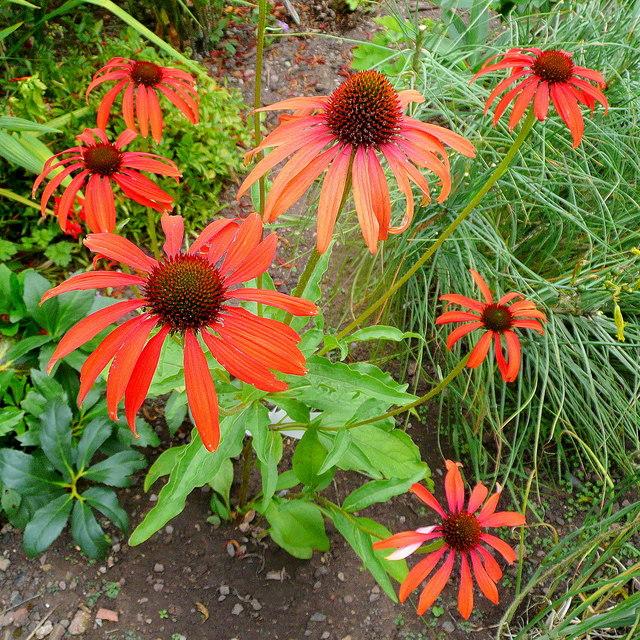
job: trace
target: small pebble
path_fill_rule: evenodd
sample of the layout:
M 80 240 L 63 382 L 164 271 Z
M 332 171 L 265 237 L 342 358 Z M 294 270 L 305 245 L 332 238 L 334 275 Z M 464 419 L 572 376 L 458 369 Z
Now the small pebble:
M 154 566 L 154 572 L 158 573 L 162 573 L 164 570 L 164 565 L 160 563 L 156 563 Z
M 326 621 L 326 615 L 322 613 L 318 612 L 311 614 L 310 621 L 313 622 L 322 622 Z
M 236 603 L 233 608 L 232 610 L 232 614 L 237 616 L 241 614 L 243 612 L 244 608 L 241 604 L 237 603 Z

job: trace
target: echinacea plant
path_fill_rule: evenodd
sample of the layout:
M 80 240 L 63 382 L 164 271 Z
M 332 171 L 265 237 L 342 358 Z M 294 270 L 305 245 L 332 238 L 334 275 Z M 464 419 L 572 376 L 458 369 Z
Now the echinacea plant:
M 501 493 L 500 489 L 487 499 L 489 489 L 481 483 L 476 484 L 465 507 L 464 483 L 459 468 L 461 464 L 446 460 L 447 472 L 444 483 L 448 508 L 447 512 L 432 493 L 419 483 L 413 485 L 410 490 L 426 505 L 435 512 L 440 520 L 438 524 L 421 527 L 416 530 L 398 533 L 373 545 L 376 550 L 397 549 L 386 559 L 399 560 L 408 557 L 429 541 L 438 541 L 443 543 L 438 549 L 431 551 L 413 567 L 400 587 L 399 598 L 402 603 L 423 582 L 429 578 L 421 593 L 417 608 L 418 614 L 422 615 L 433 605 L 448 581 L 458 558 L 460 562 L 460 582 L 458 596 L 458 609 L 463 618 L 469 618 L 473 609 L 473 578 L 485 597 L 493 603 L 498 604 L 499 599 L 496 583 L 501 579 L 503 572 L 489 549 L 495 550 L 510 564 L 516 560 L 516 554 L 510 545 L 484 530 L 493 527 L 514 527 L 525 525 L 525 516 L 520 513 L 496 510 Z M 445 561 L 432 573 L 443 557 Z
M 97 126 L 102 129 L 106 128 L 114 102 L 122 92 L 122 115 L 128 129 L 139 130 L 142 137 L 147 138 L 150 128 L 153 139 L 157 142 L 161 140 L 164 123 L 158 96 L 164 95 L 192 124 L 197 124 L 199 120 L 198 98 L 195 80 L 191 75 L 180 69 L 160 66 L 150 61 L 138 60 L 117 57 L 110 60 L 96 72 L 86 91 L 87 99 L 92 90 L 105 83 L 115 82 L 114 86 L 106 92 L 102 99 L 97 112 Z
M 408 104 L 424 102 L 424 97 L 414 90 L 396 91 L 387 78 L 377 70 L 354 73 L 329 96 L 291 98 L 262 108 L 257 111 L 292 110 L 293 115 L 282 118 L 282 122 L 254 149 L 246 156 L 249 160 L 265 149 L 274 148 L 249 174 L 238 191 L 238 199 L 261 177 L 283 160 L 291 156 L 274 181 L 265 203 L 264 219 L 273 222 L 303 196 L 312 183 L 325 172 L 317 214 L 317 252 L 324 253 L 329 246 L 338 215 L 351 186 L 356 212 L 364 240 L 371 253 L 377 252 L 378 241 L 387 239 L 388 235 L 403 233 L 411 224 L 415 208 L 411 182 L 417 186 L 427 202 L 431 198 L 430 186 L 418 168 L 427 168 L 435 174 L 442 186 L 437 202 L 444 202 L 451 190 L 450 166 L 445 145 L 468 157 L 475 157 L 475 147 L 462 136 L 442 126 L 423 122 L 404 114 Z M 403 221 L 396 227 L 391 224 L 391 204 L 387 180 L 381 164 L 380 156 L 385 159 L 406 200 L 406 209 Z
M 50 179 L 41 196 L 41 212 L 44 216 L 48 201 L 67 177 L 77 173 L 65 188 L 55 211 L 61 229 L 66 230 L 67 221 L 79 191 L 84 190 L 83 212 L 87 226 L 91 232 L 113 232 L 116 227 L 116 210 L 112 185 L 118 185 L 126 197 L 152 209 L 163 212 L 170 211 L 173 206 L 173 198 L 139 171 L 143 171 L 174 178 L 177 182 L 181 174 L 176 165 L 169 159 L 151 153 L 123 151 L 138 135 L 128 128 L 112 143 L 103 128 L 87 129 L 77 137 L 79 145 L 55 154 L 45 162 L 42 171 L 33 184 L 33 195 L 45 179 L 55 170 L 60 170 Z

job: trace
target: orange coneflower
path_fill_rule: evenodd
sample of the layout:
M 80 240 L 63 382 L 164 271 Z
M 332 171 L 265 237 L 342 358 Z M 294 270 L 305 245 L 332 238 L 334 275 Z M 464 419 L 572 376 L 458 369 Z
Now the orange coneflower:
M 420 616 L 429 609 L 438 597 L 449 579 L 457 557 L 460 556 L 460 582 L 458 596 L 458 611 L 467 620 L 473 609 L 473 577 L 482 592 L 492 603 L 497 604 L 499 599 L 496 583 L 502 578 L 502 571 L 493 555 L 484 545 L 492 547 L 510 564 L 516 559 L 516 553 L 507 542 L 482 530 L 490 527 L 519 526 L 525 524 L 525 516 L 515 512 L 495 512 L 501 492 L 500 489 L 485 501 L 489 490 L 481 483 L 475 485 L 465 509 L 464 504 L 465 495 L 463 480 L 459 470 L 460 464 L 446 459 L 445 491 L 448 505 L 448 513 L 433 495 L 419 483 L 413 485 L 410 490 L 423 502 L 441 517 L 440 524 L 420 528 L 414 531 L 401 532 L 374 544 L 374 549 L 397 549 L 387 559 L 403 559 L 415 552 L 426 542 L 440 539 L 443 543 L 439 549 L 428 554 L 412 568 L 400 587 L 399 598 L 402 603 L 430 575 L 444 556 L 444 561 L 425 586 L 420 596 L 417 611 Z
M 45 162 L 41 173 L 33 184 L 33 195 L 43 181 L 52 171 L 67 166 L 52 178 L 44 190 L 41 199 L 41 212 L 44 216 L 48 201 L 67 176 L 79 171 L 64 191 L 56 211 L 60 227 L 65 231 L 68 217 L 79 189 L 85 193 L 83 206 L 87 227 L 94 232 L 112 232 L 116 225 L 116 216 L 112 183 L 117 183 L 128 198 L 158 211 L 170 211 L 173 206 L 173 198 L 148 178 L 141 174 L 140 170 L 160 175 L 172 177 L 177 181 L 181 174 L 177 167 L 171 160 L 155 154 L 139 152 L 126 152 L 122 149 L 138 135 L 133 130 L 126 130 L 120 134 L 114 143 L 110 142 L 105 131 L 99 128 L 91 128 L 76 137 L 82 144 L 56 154 Z
M 420 121 L 403 114 L 410 102 L 423 102 L 424 98 L 415 90 L 396 91 L 384 75 L 376 71 L 354 73 L 329 96 L 291 98 L 263 108 L 258 111 L 292 110 L 295 114 L 282 118 L 282 123 L 248 154 L 249 158 L 267 148 L 276 148 L 255 166 L 240 187 L 238 198 L 255 182 L 277 164 L 292 156 L 273 182 L 265 204 L 264 219 L 272 222 L 295 203 L 313 182 L 326 170 L 319 201 L 317 224 L 317 250 L 322 253 L 329 245 L 343 196 L 350 180 L 358 220 L 368 248 L 373 254 L 377 249 L 377 242 L 406 229 L 413 218 L 414 202 L 410 181 L 416 184 L 427 200 L 430 196 L 429 184 L 417 167 L 430 169 L 441 182 L 440 203 L 448 196 L 451 188 L 450 169 L 445 144 L 467 156 L 474 157 L 474 146 L 461 136 L 443 127 Z M 407 201 L 406 216 L 399 227 L 391 227 L 391 205 L 387 181 L 378 154 L 383 156 Z
M 470 270 L 472 277 L 478 286 L 486 302 L 477 301 L 459 294 L 440 295 L 440 299 L 469 309 L 472 311 L 447 311 L 436 319 L 436 325 L 451 323 L 464 323 L 450 334 L 447 339 L 447 345 L 449 349 L 464 336 L 478 328 L 485 331 L 470 354 L 467 364 L 468 368 L 475 368 L 485 360 L 493 340 L 498 367 L 505 382 L 512 382 L 517 378 L 521 361 L 521 346 L 518 336 L 512 329 L 519 328 L 532 329 L 542 334 L 544 330 L 540 321 L 546 321 L 546 315 L 537 309 L 535 303 L 516 292 L 507 293 L 495 303 L 492 293 L 484 279 L 475 270 Z M 502 336 L 506 342 L 507 358 L 505 359 L 502 349 Z M 506 304 L 517 298 L 521 299 L 511 304 Z
M 159 93 L 163 95 L 186 116 L 188 120 L 194 124 L 198 123 L 198 98 L 195 79 L 189 74 L 179 69 L 164 67 L 148 61 L 136 60 L 117 57 L 110 60 L 106 65 L 96 72 L 86 92 L 86 96 L 100 84 L 111 81 L 117 82 L 103 97 L 98 109 L 97 127 L 106 128 L 112 105 L 119 94 L 123 92 L 122 105 L 122 112 L 126 125 L 129 129 L 136 130 L 136 120 L 142 136 L 146 138 L 150 127 L 154 140 L 161 141 L 163 126 L 163 117 L 158 98 Z
M 513 48 L 503 55 L 500 61 L 493 63 L 497 56 L 489 59 L 481 70 L 473 76 L 473 80 L 482 75 L 506 68 L 512 69 L 511 74 L 494 88 L 486 101 L 485 114 L 500 93 L 515 84 L 499 101 L 494 113 L 493 121 L 495 125 L 510 103 L 514 102 L 509 121 L 509 128 L 513 129 L 523 116 L 528 107 L 532 102 L 536 118 L 542 121 L 546 119 L 550 101 L 554 104 L 556 110 L 571 132 L 574 148 L 580 144 L 584 129 L 584 123 L 579 104 L 583 103 L 593 111 L 598 101 L 608 110 L 608 101 L 600 89 L 606 86 L 604 78 L 600 72 L 574 64 L 571 53 L 560 50 L 542 50 L 538 48 Z
M 236 287 L 264 273 L 273 261 L 277 239 L 274 233 L 262 240 L 262 221 L 255 213 L 242 222 L 224 219 L 210 223 L 187 251 L 183 251 L 183 218 L 164 214 L 161 221 L 166 237 L 163 259 L 155 260 L 129 241 L 115 234 L 101 233 L 87 236 L 83 243 L 95 254 L 128 267 L 137 273 L 94 271 L 73 276 L 44 295 L 42 301 L 65 292 L 83 289 L 135 286 L 141 291 L 141 296 L 121 301 L 92 314 L 72 327 L 61 340 L 51 358 L 48 368 L 128 313 L 142 309 L 140 313 L 116 327 L 86 360 L 80 372 L 79 405 L 100 373 L 113 360 L 108 374 L 106 396 L 109 416 L 116 420 L 118 404 L 124 398 L 126 415 L 131 429 L 135 431 L 135 417 L 146 396 L 157 366 L 163 343 L 169 334 L 177 336 L 183 344 L 186 393 L 195 424 L 206 448 L 213 451 L 219 443 L 218 405 L 215 388 L 198 336 L 202 339 L 214 357 L 230 374 L 265 391 L 282 391 L 288 387 L 269 370 L 298 375 L 306 373 L 305 358 L 296 345 L 301 340 L 295 331 L 281 322 L 257 316 L 229 302 L 253 301 L 283 309 L 295 315 L 308 316 L 317 313 L 315 305 L 306 300 L 269 290 Z

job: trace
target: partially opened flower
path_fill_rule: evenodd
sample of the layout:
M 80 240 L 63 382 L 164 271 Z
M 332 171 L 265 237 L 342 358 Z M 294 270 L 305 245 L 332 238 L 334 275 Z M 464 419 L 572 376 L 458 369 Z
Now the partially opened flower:
M 106 400 L 110 418 L 116 419 L 119 402 L 124 398 L 125 412 L 130 427 L 135 433 L 135 417 L 145 399 L 158 363 L 163 344 L 170 334 L 181 342 L 184 352 L 184 377 L 188 402 L 203 445 L 213 451 L 219 444 L 219 423 L 216 391 L 200 341 L 204 343 L 214 357 L 230 374 L 265 391 L 284 391 L 288 386 L 270 371 L 299 375 L 306 373 L 305 358 L 296 345 L 301 338 L 285 323 L 257 316 L 237 304 L 243 301 L 253 301 L 283 309 L 294 315 L 309 316 L 318 313 L 315 305 L 306 300 L 274 291 L 237 286 L 264 273 L 274 258 L 277 239 L 274 233 L 262 239 L 262 221 L 255 213 L 242 222 L 224 219 L 215 221 L 205 228 L 187 251 L 183 250 L 183 219 L 179 216 L 162 216 L 162 223 L 166 238 L 163 258 L 155 260 L 129 241 L 115 234 L 101 233 L 87 236 L 83 243 L 95 254 L 127 267 L 135 272 L 94 271 L 73 276 L 44 295 L 42 301 L 68 291 L 105 288 L 136 287 L 136 295 L 93 313 L 70 329 L 59 343 L 49 362 L 49 370 L 61 359 L 108 327 L 128 314 L 141 311 L 112 330 L 85 362 L 81 369 L 78 401 L 80 405 L 102 370 L 112 361 L 107 378 Z
M 440 518 L 437 524 L 421 527 L 414 531 L 405 531 L 373 544 L 374 549 L 397 549 L 387 558 L 393 560 L 407 558 L 427 542 L 439 541 L 443 544 L 436 550 L 429 553 L 412 568 L 400 587 L 399 598 L 402 603 L 424 581 L 429 578 L 420 595 L 417 611 L 420 616 L 431 607 L 446 585 L 459 557 L 460 581 L 458 595 L 458 611 L 466 619 L 470 616 L 474 605 L 473 593 L 474 579 L 482 593 L 495 605 L 499 602 L 497 584 L 503 573 L 490 548 L 496 551 L 510 564 L 516 559 L 516 554 L 512 547 L 501 539 L 487 532 L 487 528 L 525 525 L 525 516 L 519 513 L 506 511 L 496 512 L 500 490 L 487 499 L 488 488 L 480 483 L 475 486 L 469 497 L 466 507 L 464 485 L 459 469 L 460 464 L 446 460 L 445 490 L 448 510 L 422 485 L 416 482 L 410 490 Z M 434 572 L 435 567 L 444 559 L 439 568 Z
M 560 50 L 542 50 L 538 48 L 512 48 L 495 63 L 497 56 L 490 58 L 482 69 L 473 76 L 474 80 L 480 76 L 504 69 L 510 69 L 511 73 L 494 88 L 486 101 L 485 114 L 499 95 L 507 91 L 498 103 L 494 113 L 493 121 L 495 125 L 512 101 L 513 105 L 509 121 L 509 128 L 513 129 L 523 116 L 532 103 L 536 118 L 541 121 L 546 120 L 550 102 L 554 104 L 556 110 L 571 132 L 574 148 L 579 145 L 583 136 L 584 126 L 580 103 L 585 104 L 593 111 L 598 101 L 608 110 L 608 102 L 601 89 L 607 86 L 601 72 L 574 64 L 571 53 Z
M 126 130 L 119 135 L 115 142 L 110 142 L 105 131 L 98 128 L 91 128 L 76 137 L 81 144 L 54 155 L 45 162 L 41 173 L 34 182 L 32 196 L 52 171 L 59 170 L 50 180 L 41 195 L 41 212 L 44 216 L 47 204 L 54 193 L 67 177 L 77 172 L 64 191 L 55 212 L 61 229 L 66 230 L 67 221 L 77 195 L 81 189 L 84 193 L 83 209 L 88 229 L 93 232 L 112 232 L 116 226 L 116 215 L 113 190 L 113 183 L 117 184 L 128 198 L 158 211 L 170 211 L 173 206 L 173 198 L 139 171 L 172 177 L 177 181 L 181 174 L 178 168 L 171 160 L 155 154 L 140 152 L 127 152 L 123 150 L 137 135 L 133 130 Z
M 426 199 L 430 198 L 429 184 L 418 168 L 427 168 L 438 177 L 441 187 L 438 202 L 445 200 L 451 189 L 450 167 L 445 144 L 471 158 L 476 153 L 473 145 L 464 138 L 446 128 L 414 119 L 403 113 L 410 102 L 424 102 L 424 97 L 414 90 L 396 91 L 384 75 L 376 71 L 354 73 L 329 96 L 291 98 L 263 108 L 258 111 L 293 110 L 293 115 L 281 118 L 281 123 L 249 154 L 249 158 L 266 149 L 274 149 L 254 167 L 241 186 L 238 195 L 238 199 L 261 177 L 283 160 L 290 158 L 274 180 L 265 203 L 265 220 L 272 222 L 299 200 L 314 181 L 326 170 L 321 190 L 317 218 L 317 250 L 322 253 L 329 245 L 341 204 L 351 184 L 357 217 L 366 243 L 372 253 L 376 253 L 378 241 L 405 230 L 413 219 L 414 205 L 411 182 L 415 183 Z M 406 200 L 406 215 L 398 227 L 391 227 L 391 204 L 388 185 L 381 159 L 385 160 Z
M 195 125 L 199 120 L 198 109 L 198 98 L 195 79 L 189 74 L 179 69 L 163 67 L 151 62 L 142 60 L 132 60 L 116 56 L 96 72 L 86 92 L 87 98 L 93 89 L 106 82 L 115 82 L 114 86 L 106 92 L 99 106 L 97 116 L 97 126 L 104 129 L 108 122 L 112 106 L 118 95 L 122 92 L 122 114 L 127 127 L 136 131 L 136 120 L 142 136 L 146 138 L 150 129 L 154 140 L 160 141 L 164 124 L 158 96 L 163 95 Z
M 467 311 L 448 311 L 439 316 L 436 320 L 437 325 L 453 323 L 462 323 L 447 337 L 447 346 L 450 350 L 456 342 L 474 330 L 481 330 L 483 334 L 471 352 L 466 367 L 473 368 L 478 367 L 486 358 L 493 342 L 498 367 L 504 382 L 513 382 L 519 373 L 521 361 L 521 347 L 519 338 L 514 329 L 531 329 L 543 334 L 544 330 L 541 323 L 547 320 L 545 314 L 537 309 L 534 302 L 515 292 L 507 293 L 496 302 L 485 280 L 475 271 L 471 269 L 471 275 L 483 295 L 484 301 L 478 301 L 459 294 L 447 294 L 439 297 L 443 300 L 464 307 Z M 503 337 L 506 345 L 507 357 L 503 354 L 502 341 Z

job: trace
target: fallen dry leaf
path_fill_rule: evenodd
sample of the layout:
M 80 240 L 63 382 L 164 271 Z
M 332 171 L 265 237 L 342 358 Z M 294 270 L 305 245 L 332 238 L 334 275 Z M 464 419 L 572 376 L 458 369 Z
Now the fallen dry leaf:
M 203 618 L 202 622 L 204 623 L 209 617 L 209 613 L 208 609 L 204 604 L 200 602 L 196 602 L 195 604 L 196 608 Z

